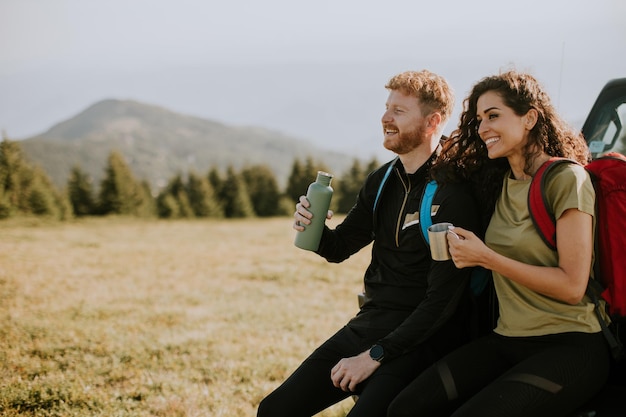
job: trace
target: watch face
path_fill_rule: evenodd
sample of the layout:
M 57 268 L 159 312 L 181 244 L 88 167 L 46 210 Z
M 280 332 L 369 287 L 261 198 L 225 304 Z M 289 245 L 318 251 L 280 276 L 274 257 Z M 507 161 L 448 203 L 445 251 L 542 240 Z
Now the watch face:
M 370 357 L 374 360 L 379 361 L 383 358 L 384 352 L 382 346 L 378 345 L 374 345 L 370 350 Z

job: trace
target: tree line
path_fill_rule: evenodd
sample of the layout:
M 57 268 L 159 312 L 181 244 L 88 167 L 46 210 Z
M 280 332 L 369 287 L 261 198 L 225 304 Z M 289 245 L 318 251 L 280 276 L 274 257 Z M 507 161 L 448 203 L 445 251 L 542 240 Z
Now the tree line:
M 318 171 L 329 171 L 323 162 L 315 161 L 310 157 L 303 160 L 295 159 L 285 187 L 281 191 L 276 177 L 268 165 L 251 165 L 238 170 L 230 166 L 223 172 L 212 166 L 205 174 L 194 172 L 174 175 L 162 189 L 154 192 L 147 181 L 136 178 L 122 154 L 113 150 L 108 157 L 102 181 L 96 185 L 90 176 L 78 165 L 72 168 L 66 186 L 60 190 L 52 182 L 44 171 L 28 162 L 25 158 L 18 142 L 4 138 L 0 143 L 0 219 L 23 215 L 47 216 L 59 219 L 86 216 L 120 215 L 169 219 L 180 218 L 235 218 L 280 216 L 292 214 L 298 197 L 306 193 L 308 185 L 315 180 Z M 336 177 L 332 184 L 334 191 L 331 207 L 336 213 L 347 213 L 354 203 L 358 192 L 367 175 L 379 165 L 375 158 L 365 165 L 355 158 L 349 170 Z

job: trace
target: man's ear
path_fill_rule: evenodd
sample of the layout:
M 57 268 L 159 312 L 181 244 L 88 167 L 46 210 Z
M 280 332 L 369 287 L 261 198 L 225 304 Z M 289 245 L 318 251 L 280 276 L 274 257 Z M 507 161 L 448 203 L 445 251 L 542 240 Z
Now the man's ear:
M 442 121 L 442 117 L 440 113 L 439 112 L 435 112 L 430 114 L 427 118 L 427 127 L 428 129 L 433 131 L 437 130 L 440 126 Z
M 525 118 L 525 128 L 528 130 L 532 130 L 536 124 L 538 119 L 538 113 L 536 109 L 532 108 L 526 113 Z

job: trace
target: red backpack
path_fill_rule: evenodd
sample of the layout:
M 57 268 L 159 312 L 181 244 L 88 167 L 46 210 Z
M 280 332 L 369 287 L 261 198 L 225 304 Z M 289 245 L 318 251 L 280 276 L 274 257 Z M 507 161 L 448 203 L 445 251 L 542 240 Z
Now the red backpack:
M 626 157 L 618 153 L 612 152 L 594 160 L 585 166 L 591 177 L 596 194 L 596 224 L 594 272 L 596 279 L 591 281 L 587 291 L 598 307 L 596 294 L 600 293 L 601 297 L 607 302 L 610 316 L 614 322 L 623 322 L 626 318 Z M 528 200 L 530 214 L 534 224 L 545 243 L 556 251 L 556 219 L 547 204 L 545 195 L 546 175 L 551 168 L 561 163 L 577 163 L 569 159 L 553 157 L 541 166 L 531 182 Z M 619 334 L 612 347 L 621 352 Z M 592 287 L 601 283 L 599 290 Z M 611 334 L 604 329 L 608 339 Z M 605 327 L 604 319 L 599 321 Z

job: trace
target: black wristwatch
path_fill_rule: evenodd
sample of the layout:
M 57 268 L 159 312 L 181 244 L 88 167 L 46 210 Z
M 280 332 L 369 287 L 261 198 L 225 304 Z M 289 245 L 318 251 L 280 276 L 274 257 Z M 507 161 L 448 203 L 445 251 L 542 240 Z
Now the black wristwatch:
M 375 344 L 370 348 L 369 352 L 370 358 L 378 362 L 382 361 L 384 357 L 384 351 L 383 347 L 377 344 Z

